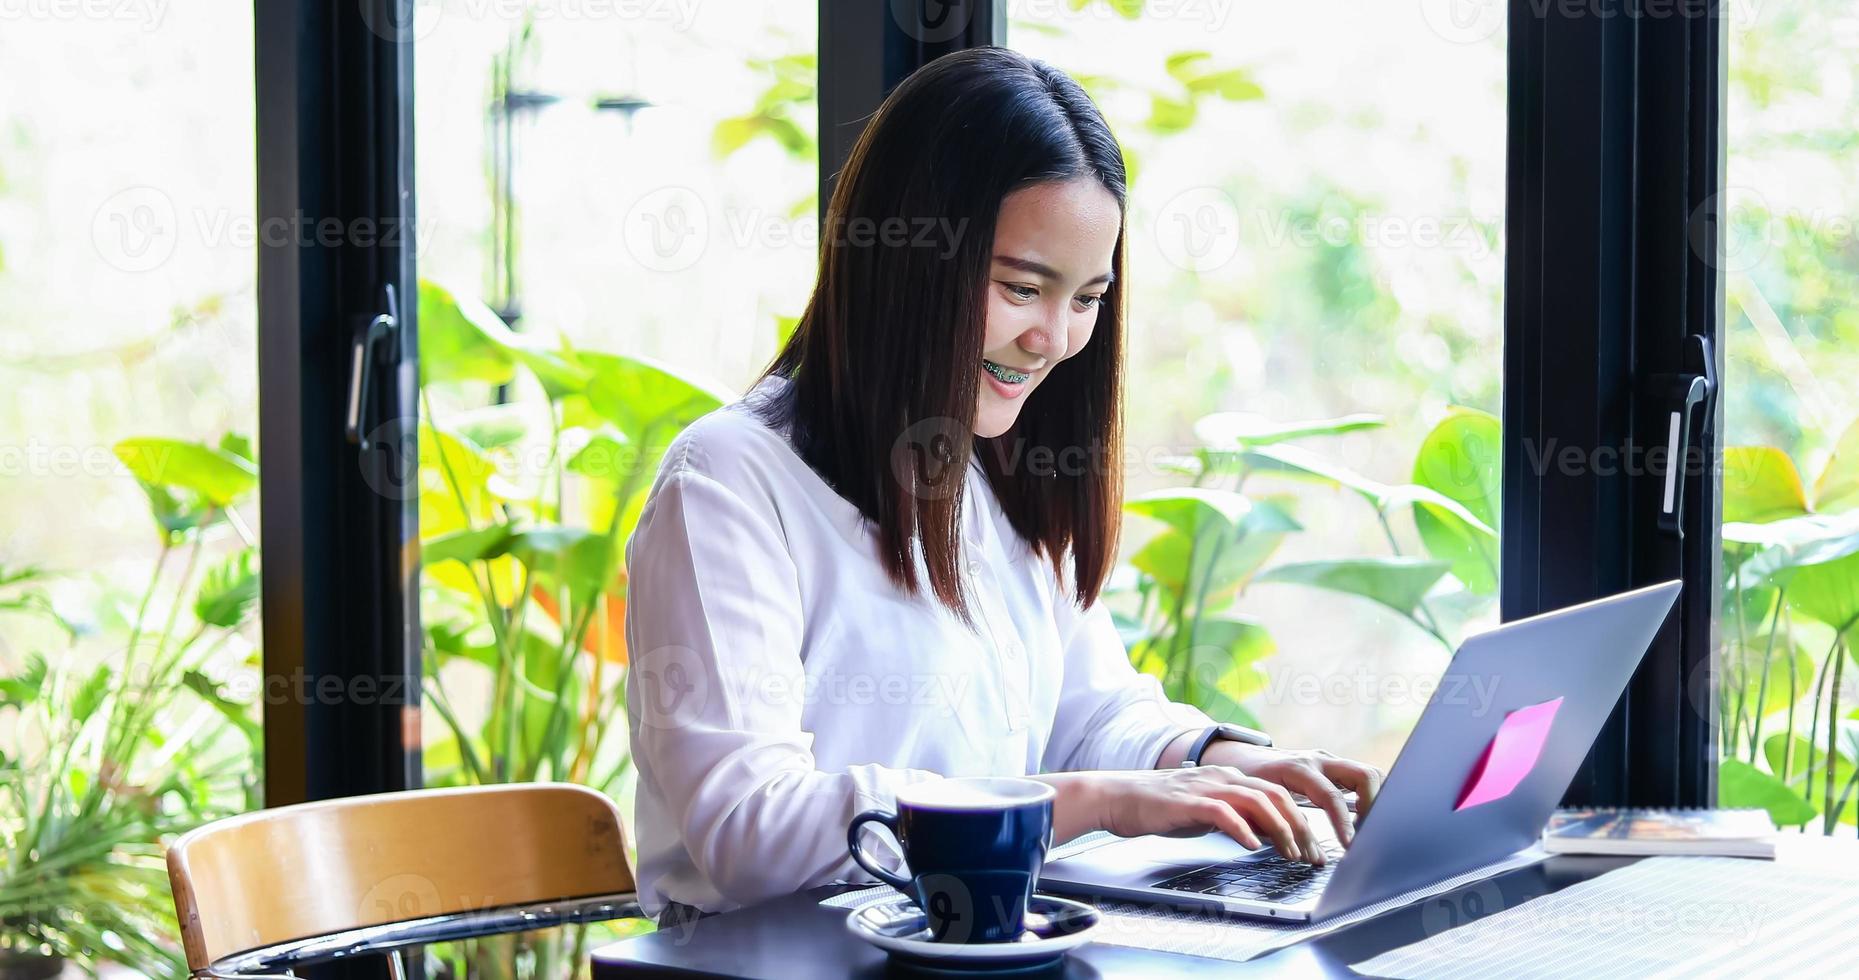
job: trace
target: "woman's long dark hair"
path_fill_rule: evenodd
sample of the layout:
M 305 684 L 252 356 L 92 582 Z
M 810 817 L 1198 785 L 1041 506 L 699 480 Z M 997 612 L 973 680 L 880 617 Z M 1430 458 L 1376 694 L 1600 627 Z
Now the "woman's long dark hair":
M 891 578 L 910 593 L 921 589 L 912 549 L 920 547 L 930 591 L 963 620 L 970 619 L 959 573 L 963 473 L 976 454 L 1015 531 L 1063 576 L 1067 570 L 1081 607 L 1096 599 L 1114 558 L 1121 500 L 1121 367 L 1124 243 L 1120 228 L 1112 275 L 1091 341 L 1079 352 L 1054 366 L 1026 402 L 1012 429 L 996 439 L 973 436 L 997 214 L 1009 192 L 1043 182 L 1090 178 L 1103 185 L 1126 211 L 1125 167 L 1119 146 L 1097 108 L 1073 78 L 1050 66 L 1004 48 L 985 47 L 940 57 L 902 81 L 869 121 L 838 177 L 824 221 L 817 285 L 798 327 L 764 374 L 792 378 L 792 396 L 772 409 L 812 468 L 875 525 L 882 559 Z

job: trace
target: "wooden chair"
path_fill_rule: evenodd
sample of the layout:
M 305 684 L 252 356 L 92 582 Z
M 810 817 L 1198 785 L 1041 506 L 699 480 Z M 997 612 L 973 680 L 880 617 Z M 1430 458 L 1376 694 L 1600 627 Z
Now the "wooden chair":
M 197 978 L 288 975 L 298 965 L 357 956 L 387 954 L 394 977 L 405 976 L 399 950 L 407 946 L 637 915 L 636 886 L 621 814 L 610 799 L 590 789 L 567 784 L 516 784 L 470 788 L 403 792 L 323 801 L 254 812 L 200 827 L 177 840 L 166 857 L 189 970 Z

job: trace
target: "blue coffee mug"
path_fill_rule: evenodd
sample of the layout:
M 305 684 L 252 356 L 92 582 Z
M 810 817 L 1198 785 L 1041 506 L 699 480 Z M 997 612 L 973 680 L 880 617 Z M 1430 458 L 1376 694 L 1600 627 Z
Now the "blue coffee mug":
M 1037 780 L 1015 777 L 954 777 L 911 785 L 897 791 L 897 813 L 871 809 L 855 816 L 848 829 L 848 844 L 853 859 L 869 873 L 912 898 L 927 917 L 933 942 L 985 943 L 1013 941 L 1023 932 L 1025 912 L 1052 840 L 1054 788 Z M 872 821 L 886 825 L 897 839 L 907 867 L 908 878 L 879 866 L 861 847 L 859 830 Z

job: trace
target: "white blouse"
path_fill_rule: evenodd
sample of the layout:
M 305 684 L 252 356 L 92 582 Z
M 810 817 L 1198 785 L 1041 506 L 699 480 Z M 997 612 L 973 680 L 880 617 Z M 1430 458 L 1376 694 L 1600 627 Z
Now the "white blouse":
M 673 900 L 717 912 L 832 881 L 871 881 L 848 857 L 845 827 L 862 809 L 894 807 L 898 787 L 956 775 L 1027 775 L 1044 771 L 1151 768 L 1173 737 L 1213 722 L 1194 708 L 1167 702 L 1156 679 L 1132 669 L 1106 607 L 1079 611 L 1049 563 L 1034 556 L 1011 528 L 977 463 L 967 473 L 962 520 L 966 580 L 979 628 L 971 631 L 929 595 L 906 596 L 883 572 L 870 524 L 805 463 L 784 433 L 768 427 L 750 408 L 783 394 L 791 382 L 771 377 L 739 401 L 696 421 L 670 447 L 628 547 L 628 714 L 638 785 L 639 895 L 649 915 Z

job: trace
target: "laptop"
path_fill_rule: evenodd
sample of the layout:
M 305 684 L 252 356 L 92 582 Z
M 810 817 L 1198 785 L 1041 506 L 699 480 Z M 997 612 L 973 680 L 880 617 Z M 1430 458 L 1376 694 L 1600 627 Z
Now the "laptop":
M 1066 844 L 1045 865 L 1038 888 L 1088 898 L 1118 898 L 1290 921 L 1321 920 L 1485 867 L 1494 867 L 1538 843 L 1544 826 L 1679 595 L 1680 582 L 1672 581 L 1517 621 L 1467 639 L 1455 654 L 1345 854 L 1322 811 L 1303 808 L 1330 858 L 1323 868 L 1285 860 L 1268 846 L 1252 851 L 1218 831 L 1187 838 L 1153 836 L 1122 838 L 1100 833 Z

